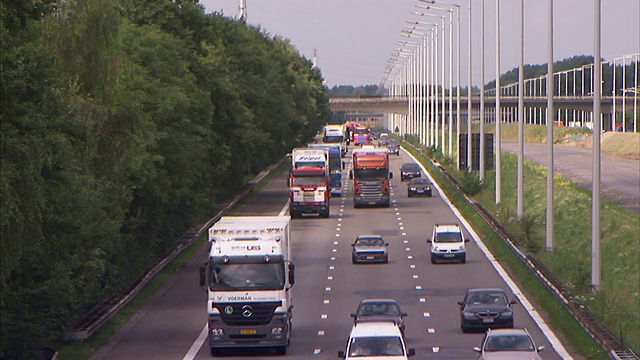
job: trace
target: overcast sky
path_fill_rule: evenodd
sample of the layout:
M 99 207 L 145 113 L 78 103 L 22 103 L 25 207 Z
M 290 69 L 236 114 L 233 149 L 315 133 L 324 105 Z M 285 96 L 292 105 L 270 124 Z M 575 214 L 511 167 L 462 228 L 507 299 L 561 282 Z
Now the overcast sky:
M 441 22 L 437 18 L 410 14 L 416 12 L 447 16 L 446 28 L 448 33 L 448 12 L 421 9 L 417 7 L 430 5 L 418 0 L 247 0 L 247 23 L 259 26 L 270 35 L 288 38 L 301 54 L 311 60 L 316 49 L 317 63 L 328 86 L 341 85 L 379 85 L 397 42 L 408 39 L 400 35 L 404 26 L 409 26 L 406 21 Z M 595 0 L 554 0 L 554 60 L 560 60 L 577 55 L 594 55 L 594 22 Z M 601 0 L 602 7 L 601 56 L 608 60 L 640 52 L 640 0 Z M 472 0 L 472 79 L 475 87 L 480 83 L 480 59 L 481 3 L 485 2 L 485 83 L 495 79 L 496 0 Z M 547 62 L 547 51 L 549 0 L 525 0 L 525 64 L 542 64 Z M 500 0 L 501 74 L 519 65 L 520 0 Z M 455 3 L 462 4 L 460 19 L 461 32 L 462 84 L 467 84 L 468 0 L 437 0 L 436 4 Z M 238 14 L 239 0 L 200 0 L 207 13 L 216 12 L 235 19 Z M 449 54 L 447 37 L 445 52 Z M 456 26 L 454 14 L 454 35 Z M 414 41 L 421 41 L 417 36 Z

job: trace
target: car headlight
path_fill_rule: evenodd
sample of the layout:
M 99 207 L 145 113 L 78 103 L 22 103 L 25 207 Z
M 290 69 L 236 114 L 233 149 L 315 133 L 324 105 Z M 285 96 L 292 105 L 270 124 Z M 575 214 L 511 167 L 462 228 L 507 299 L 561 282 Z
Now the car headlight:
M 513 316 L 513 312 L 511 311 L 505 311 L 501 313 L 501 316 L 508 317 L 509 317 Z
M 462 246 L 459 246 L 458 250 L 461 251 L 465 250 L 465 247 L 461 245 Z
M 475 317 L 475 313 L 474 312 L 464 311 L 463 314 L 464 317 Z

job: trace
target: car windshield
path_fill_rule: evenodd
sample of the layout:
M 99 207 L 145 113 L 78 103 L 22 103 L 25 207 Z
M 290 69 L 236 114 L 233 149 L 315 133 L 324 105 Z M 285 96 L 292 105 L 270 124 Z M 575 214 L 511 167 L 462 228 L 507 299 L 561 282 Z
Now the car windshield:
M 400 356 L 405 355 L 400 337 L 396 336 L 378 336 L 374 337 L 356 337 L 351 339 L 348 352 L 350 357 L 382 356 Z
M 397 305 L 392 303 L 368 303 L 361 305 L 358 309 L 358 316 L 378 316 L 383 315 L 398 316 L 400 313 L 399 309 Z
M 416 164 L 406 164 L 402 166 L 402 171 L 419 171 L 420 169 L 418 165 Z
M 385 241 L 381 238 L 358 238 L 356 241 L 356 245 L 361 246 L 383 246 Z
M 429 180 L 421 178 L 414 178 L 416 179 L 412 179 L 410 182 L 411 185 L 426 185 L 430 184 Z
M 466 304 L 490 304 L 502 306 L 506 306 L 508 303 L 507 299 L 504 293 L 500 292 L 494 292 L 470 292 L 467 297 Z
M 458 232 L 438 232 L 440 233 L 436 233 L 436 237 L 435 237 L 434 241 L 440 243 L 453 243 L 460 242 L 462 241 L 462 237 L 460 233 Z
M 490 336 L 485 343 L 484 351 L 488 352 L 501 351 L 534 351 L 535 347 L 531 339 L 528 335 L 508 335 Z

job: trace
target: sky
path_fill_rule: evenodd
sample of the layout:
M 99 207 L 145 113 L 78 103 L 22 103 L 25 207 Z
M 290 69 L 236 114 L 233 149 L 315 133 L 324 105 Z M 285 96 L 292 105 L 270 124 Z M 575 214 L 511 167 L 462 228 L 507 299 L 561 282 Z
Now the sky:
M 268 34 L 289 39 L 301 55 L 311 60 L 315 59 L 327 86 L 344 85 L 380 85 L 397 42 L 409 39 L 401 34 L 408 21 L 441 22 L 437 17 L 416 15 L 411 12 L 427 13 L 438 16 L 445 15 L 445 54 L 449 53 L 448 44 L 449 12 L 422 9 L 430 4 L 417 0 L 246 0 L 247 23 L 259 27 Z M 461 38 L 461 86 L 467 85 L 469 2 L 471 2 L 472 56 L 472 81 L 474 86 L 479 86 L 481 77 L 481 9 L 484 2 L 484 83 L 496 79 L 496 1 L 500 4 L 500 74 L 518 67 L 520 59 L 520 0 L 438 0 L 434 6 L 447 7 L 443 4 L 461 4 L 460 18 Z M 595 0 L 553 0 L 553 59 L 557 61 L 579 55 L 594 55 Z M 599 0 L 601 4 L 601 57 L 607 60 L 615 59 L 621 65 L 623 56 L 640 53 L 640 0 Z M 547 63 L 549 0 L 525 0 L 524 64 L 543 64 Z M 239 0 L 199 0 L 207 13 L 215 12 L 233 18 L 238 16 Z M 453 22 L 453 49 L 455 70 L 456 16 L 454 11 Z M 421 41 L 420 35 L 415 33 L 409 41 Z M 626 57 L 626 64 L 635 61 L 636 57 Z M 413 48 L 405 45 L 407 51 Z M 444 61 L 448 67 L 449 58 Z

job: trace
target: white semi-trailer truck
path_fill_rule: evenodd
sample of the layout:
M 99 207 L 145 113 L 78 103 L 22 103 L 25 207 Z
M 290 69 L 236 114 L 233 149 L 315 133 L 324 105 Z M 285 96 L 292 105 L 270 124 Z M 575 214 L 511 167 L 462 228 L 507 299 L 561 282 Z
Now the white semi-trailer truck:
M 294 265 L 291 259 L 290 234 L 290 216 L 224 216 L 209 229 L 209 240 L 210 248 L 208 261 L 200 267 L 200 284 L 208 293 L 207 307 L 208 315 L 208 337 L 212 356 L 219 356 L 222 349 L 257 347 L 274 347 L 279 355 L 285 355 L 290 341 L 292 321 L 292 287 L 294 283 Z

